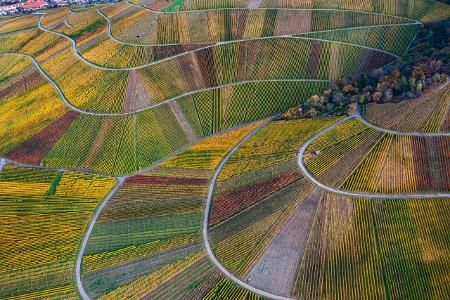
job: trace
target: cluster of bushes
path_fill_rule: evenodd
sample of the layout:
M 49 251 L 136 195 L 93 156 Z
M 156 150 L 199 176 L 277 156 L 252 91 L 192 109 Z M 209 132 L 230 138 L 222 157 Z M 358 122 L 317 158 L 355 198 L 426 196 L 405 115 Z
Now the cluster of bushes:
M 428 24 L 419 31 L 417 37 L 406 55 L 398 59 L 392 64 L 382 69 L 375 70 L 369 74 L 363 74 L 338 81 L 320 94 L 313 96 L 303 104 L 297 107 L 289 109 L 283 117 L 288 119 L 295 118 L 309 118 L 324 115 L 338 115 L 351 114 L 355 112 L 358 104 L 395 102 L 416 98 L 429 88 L 449 80 L 450 70 L 450 19 Z

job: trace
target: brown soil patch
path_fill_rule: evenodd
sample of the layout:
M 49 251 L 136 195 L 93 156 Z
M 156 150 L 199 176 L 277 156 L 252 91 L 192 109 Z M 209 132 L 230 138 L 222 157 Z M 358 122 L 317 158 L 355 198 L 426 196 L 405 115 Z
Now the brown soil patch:
M 210 183 L 208 179 L 196 178 L 190 178 L 172 177 L 150 176 L 137 175 L 132 177 L 131 177 L 126 180 L 126 184 L 146 184 L 144 185 L 153 184 L 158 185 L 162 184 L 185 185 L 202 185 Z
M 79 116 L 79 112 L 71 111 L 52 123 L 35 135 L 30 138 L 14 149 L 9 152 L 6 157 L 12 160 L 26 164 L 39 165 L 46 155 L 64 134 L 71 125 L 74 120 Z
M 124 104 L 123 109 L 124 112 L 129 112 L 141 109 L 148 107 L 151 103 L 150 98 L 139 75 L 135 70 L 131 70 L 129 73 L 127 88 L 125 96 Z

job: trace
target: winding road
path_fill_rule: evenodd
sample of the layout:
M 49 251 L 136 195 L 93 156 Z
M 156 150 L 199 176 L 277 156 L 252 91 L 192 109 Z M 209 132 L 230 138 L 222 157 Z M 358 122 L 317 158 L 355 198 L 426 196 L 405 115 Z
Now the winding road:
M 193 50 L 187 51 L 152 62 L 133 67 L 123 68 L 111 67 L 107 67 L 96 64 L 84 58 L 78 50 L 74 39 L 64 34 L 47 29 L 42 26 L 42 19 L 46 16 L 41 16 L 38 21 L 38 28 L 42 31 L 62 37 L 71 42 L 72 52 L 79 60 L 91 67 L 103 70 L 118 71 L 123 71 L 138 70 L 167 61 L 175 59 L 182 56 L 198 52 L 206 49 L 229 44 L 240 43 L 248 41 L 283 39 L 287 38 L 292 39 L 319 41 L 329 43 L 347 45 L 382 53 L 391 56 L 395 59 L 399 58 L 399 56 L 393 53 L 375 48 L 352 43 L 337 41 L 333 41 L 322 39 L 304 37 L 300 35 L 292 34 L 275 36 L 259 37 L 244 39 L 238 39 L 230 41 L 224 41 L 218 42 Z M 183 44 L 156 44 L 150 46 L 158 46 L 183 45 Z M 112 37 L 111 32 L 110 22 L 108 22 L 109 28 L 107 31 L 110 38 Z M 408 26 L 417 25 L 417 23 L 409 23 Z M 119 43 L 124 43 L 115 39 L 114 40 Z M 316 33 L 314 32 L 309 32 L 303 34 Z M 204 44 L 209 42 L 203 42 L 198 44 Z M 398 26 L 398 24 L 390 25 L 393 26 Z M 366 26 L 361 28 L 368 27 Z
M 118 181 L 114 187 L 105 198 L 96 210 L 93 215 L 86 231 L 83 238 L 78 254 L 76 262 L 75 269 L 76 284 L 79 292 L 81 296 L 84 300 L 88 300 L 91 298 L 87 294 L 83 287 L 81 277 L 81 271 L 82 261 L 84 254 L 88 241 L 96 222 L 100 215 L 102 211 L 109 201 L 114 195 L 118 189 L 122 186 L 126 178 L 120 177 Z
M 81 109 L 71 104 L 60 87 L 41 67 L 38 61 L 31 55 L 27 53 L 7 52 L 5 54 L 11 54 L 24 55 L 31 59 L 36 67 L 46 80 L 50 82 L 54 87 L 63 101 L 70 109 L 83 114 L 95 116 L 122 116 L 137 113 L 160 106 L 190 95 L 217 89 L 244 84 L 264 82 L 286 82 L 290 81 L 305 82 L 331 82 L 332 80 L 298 79 L 278 79 L 256 80 L 250 80 L 216 86 L 208 88 L 187 92 L 141 109 L 128 112 L 114 113 L 110 113 L 92 112 Z M 38 21 L 38 28 L 43 31 L 60 36 L 70 41 L 72 46 L 72 53 L 81 61 L 94 68 L 105 70 L 117 71 L 134 70 L 146 67 L 154 64 L 158 64 L 164 61 L 169 60 L 201 50 L 215 45 L 210 45 L 210 46 L 182 53 L 157 61 L 150 63 L 146 65 L 132 68 L 114 68 L 99 66 L 85 59 L 77 50 L 75 40 L 63 34 L 46 29 L 42 27 L 43 14 Z M 326 40 L 303 37 L 295 37 L 291 35 L 284 36 L 264 37 L 252 39 L 244 39 L 226 42 L 217 43 L 216 45 L 229 43 L 237 43 L 250 40 L 257 40 L 283 38 L 288 38 L 308 40 L 314 40 L 331 43 L 346 44 L 348 43 L 336 42 Z M 354 46 L 364 48 L 379 52 L 382 52 L 395 58 L 398 57 L 394 54 L 376 49 L 352 44 L 348 44 Z
M 264 297 L 280 300 L 294 300 L 292 299 L 272 294 L 255 288 L 244 282 L 238 278 L 226 269 L 219 261 L 216 257 L 213 251 L 209 242 L 208 234 L 209 214 L 211 210 L 211 206 L 214 193 L 215 184 L 220 173 L 223 168 L 233 154 L 247 141 L 265 127 L 270 124 L 270 121 L 264 123 L 252 131 L 230 150 L 217 167 L 215 171 L 212 179 L 210 183 L 204 214 L 203 227 L 202 231 L 203 233 L 203 240 L 204 246 L 208 255 L 211 260 L 220 271 L 229 279 L 241 287 L 249 290 Z
M 308 146 L 321 136 L 347 121 L 357 118 L 370 127 L 383 132 L 399 135 L 427 137 L 450 136 L 450 133 L 401 132 L 380 127 L 367 120 L 358 112 L 353 115 L 342 119 L 311 137 L 298 151 L 298 165 L 306 177 L 324 190 L 338 194 L 354 197 L 382 199 L 450 198 L 450 193 L 408 194 L 378 194 L 350 192 L 326 186 L 320 182 L 310 173 L 305 164 L 303 158 Z M 262 129 L 270 124 L 271 119 L 260 125 L 246 136 L 227 153 L 215 170 L 210 183 L 204 211 L 204 215 L 202 233 L 204 246 L 208 255 L 217 268 L 228 278 L 240 286 L 262 296 L 274 299 L 287 300 L 292 299 L 272 294 L 253 287 L 242 281 L 226 269 L 216 257 L 209 242 L 208 233 L 209 214 L 211 210 L 215 185 L 221 171 L 231 157 L 241 146 Z M 197 141 L 180 149 L 169 157 L 144 170 L 122 177 L 116 177 L 117 183 L 104 199 L 96 210 L 85 233 L 79 249 L 75 269 L 77 287 L 83 299 L 90 299 L 83 287 L 81 279 L 81 269 L 83 256 L 91 233 L 102 211 L 113 196 L 129 177 L 151 171 L 165 161 L 184 151 L 200 141 Z M 142 111 L 156 107 L 189 95 L 214 89 L 248 83 L 286 81 L 303 81 L 330 82 L 330 80 L 319 80 L 301 79 L 297 80 L 287 79 L 246 81 L 219 86 L 186 93 L 143 109 L 127 113 L 99 113 L 84 111 L 72 105 L 59 86 L 40 66 L 36 59 L 31 55 L 23 53 L 10 53 L 17 55 L 22 55 L 31 59 L 36 67 L 45 79 L 52 84 L 63 101 L 69 108 L 82 114 L 97 116 L 116 116 L 136 113 Z M 42 17 L 38 21 L 38 29 L 61 36 L 71 41 L 72 45 L 72 52 L 82 61 L 92 67 L 105 70 L 135 70 L 191 53 L 210 47 L 223 44 L 245 41 L 249 40 L 241 40 L 221 42 L 199 49 L 179 54 L 163 60 L 132 68 L 111 68 L 99 66 L 84 59 L 77 50 L 75 41 L 66 35 L 48 30 L 42 27 L 41 23 Z M 329 42 L 331 41 L 288 35 L 284 36 L 255 38 L 254 40 L 274 38 L 294 38 Z M 110 20 L 102 13 L 98 11 L 108 22 L 108 35 L 117 42 L 129 45 L 137 45 L 125 43 L 115 39 L 112 35 Z M 6 164 L 16 165 L 20 164 L 0 158 L 0 173 Z M 381 52 L 397 57 L 397 55 L 384 51 L 358 45 L 339 42 L 334 43 L 347 44 Z M 244 125 L 220 132 L 220 134 L 237 129 Z M 402 25 L 417 25 L 422 23 L 416 22 Z M 65 24 L 69 26 L 66 19 Z M 153 12 L 162 13 L 157 11 Z
M 308 170 L 303 159 L 304 154 L 309 145 L 322 135 L 334 129 L 338 126 L 352 119 L 358 118 L 370 127 L 377 129 L 380 128 L 369 123 L 365 122 L 359 113 L 355 113 L 354 115 L 344 118 L 325 129 L 312 136 L 300 149 L 298 153 L 298 164 L 304 175 L 316 185 L 324 190 L 334 193 L 347 196 L 354 197 L 376 199 L 416 199 L 439 198 L 450 198 L 450 193 L 444 193 L 410 194 L 384 194 L 362 193 L 355 193 L 333 188 L 325 185 L 318 181 Z M 213 199 L 215 185 L 218 177 L 221 171 L 233 154 L 249 139 L 270 123 L 269 121 L 253 131 L 230 150 L 220 163 L 216 169 L 212 180 L 211 180 L 205 208 L 203 224 L 203 237 L 205 248 L 211 260 L 222 273 L 236 284 L 257 294 L 273 299 L 292 300 L 292 299 L 269 293 L 255 288 L 242 281 L 225 268 L 216 257 L 209 243 L 208 231 L 209 215 Z M 395 134 L 413 136 L 448 136 L 447 133 L 440 134 L 438 133 L 432 135 L 424 133 L 405 133 L 381 128 L 379 129 L 384 132 Z
M 68 108 L 81 114 L 89 115 L 94 116 L 108 116 L 112 117 L 117 116 L 124 116 L 138 113 L 164 105 L 182 98 L 200 93 L 218 89 L 240 85 L 256 83 L 271 82 L 315 82 L 332 83 L 332 80 L 301 79 L 278 79 L 256 80 L 250 80 L 242 81 L 234 83 L 226 84 L 208 88 L 201 89 L 185 93 L 179 95 L 165 100 L 152 105 L 150 105 L 144 108 L 128 112 L 118 113 L 108 113 L 92 112 L 81 109 L 73 105 L 66 97 L 64 93 L 57 83 L 42 69 L 40 65 L 35 58 L 31 55 L 24 53 L 8 52 L 2 54 L 13 55 L 21 55 L 27 57 L 32 60 L 35 66 L 44 78 L 53 85 L 59 96 Z
M 380 131 L 398 135 L 417 136 L 425 137 L 426 136 L 449 136 L 448 133 L 439 134 L 439 133 L 434 134 L 422 133 L 416 134 L 412 132 L 408 133 L 391 130 L 387 130 L 373 125 L 365 121 L 358 112 L 353 115 L 345 118 L 337 122 L 316 134 L 307 141 L 299 150 L 297 160 L 300 168 L 304 174 L 307 177 L 318 186 L 327 191 L 342 195 L 362 198 L 385 199 L 406 199 L 429 198 L 450 198 L 450 193 L 435 193 L 413 194 L 392 194 L 370 193 L 363 193 L 351 192 L 326 186 L 316 179 L 309 171 L 306 166 L 303 158 L 308 146 L 320 137 L 334 129 L 338 126 L 352 119 L 358 118 L 360 120 L 370 127 Z
M 438 132 L 434 133 L 435 132 L 406 132 L 389 129 L 381 127 L 373 123 L 360 114 L 359 110 L 356 114 L 356 115 L 363 123 L 370 127 L 386 133 L 388 133 L 396 135 L 408 136 L 429 137 L 440 137 L 445 136 L 450 137 L 450 132 L 441 132 L 443 133 Z

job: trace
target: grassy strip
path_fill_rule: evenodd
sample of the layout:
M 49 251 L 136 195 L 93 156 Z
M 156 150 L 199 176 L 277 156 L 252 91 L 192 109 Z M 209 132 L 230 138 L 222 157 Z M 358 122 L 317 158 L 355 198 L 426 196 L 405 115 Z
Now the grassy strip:
M 164 9 L 163 11 L 166 12 L 178 11 L 184 4 L 184 0 L 177 0 L 165 8 Z

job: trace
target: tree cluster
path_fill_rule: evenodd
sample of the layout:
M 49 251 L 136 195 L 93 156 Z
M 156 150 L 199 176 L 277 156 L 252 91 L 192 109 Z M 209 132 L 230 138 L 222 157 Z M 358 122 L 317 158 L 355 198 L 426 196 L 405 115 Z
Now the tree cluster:
M 417 37 L 406 55 L 398 59 L 392 64 L 382 69 L 374 70 L 368 74 L 364 74 L 337 81 L 322 93 L 314 95 L 301 105 L 290 109 L 282 116 L 287 119 L 296 118 L 310 118 L 323 115 L 338 115 L 351 114 L 355 112 L 358 104 L 362 105 L 373 102 L 379 103 L 396 102 L 413 99 L 421 95 L 428 89 L 436 85 L 441 84 L 449 80 L 450 70 L 450 19 L 425 25 L 418 33 Z

